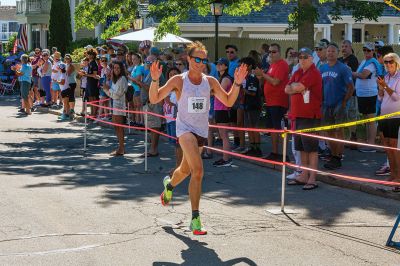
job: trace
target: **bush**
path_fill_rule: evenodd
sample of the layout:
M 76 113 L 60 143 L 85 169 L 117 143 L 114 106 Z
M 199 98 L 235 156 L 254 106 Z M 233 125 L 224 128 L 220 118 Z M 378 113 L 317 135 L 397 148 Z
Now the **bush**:
M 85 50 L 82 46 L 81 48 L 78 48 L 74 50 L 73 51 L 71 54 L 72 60 L 73 62 L 80 63 L 83 58 L 84 58 L 84 54 Z
M 60 0 L 56 1 L 52 1 L 51 4 L 50 14 L 49 29 L 49 47 L 53 47 L 53 46 L 57 47 L 59 51 L 63 54 L 66 52 L 72 40 L 71 19 L 70 8 L 68 0 Z
M 79 48 L 82 48 L 88 45 L 92 45 L 94 47 L 98 46 L 96 38 L 85 38 L 78 40 L 71 42 L 71 43 L 68 50 L 71 51 L 73 51 Z
M 13 50 L 14 45 L 17 35 L 17 33 L 15 33 L 11 35 L 9 39 L 5 45 L 4 51 L 9 52 L 9 51 Z

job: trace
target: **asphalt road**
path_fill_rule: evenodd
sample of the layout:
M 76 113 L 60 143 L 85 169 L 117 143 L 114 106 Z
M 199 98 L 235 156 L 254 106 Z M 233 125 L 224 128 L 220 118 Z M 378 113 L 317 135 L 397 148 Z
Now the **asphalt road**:
M 91 125 L 89 130 L 88 153 L 83 154 L 82 124 L 76 123 L 58 123 L 55 115 L 36 113 L 29 117 L 17 116 L 16 100 L 4 96 L 0 101 L 0 223 L 0 265 L 236 265 L 329 265 L 400 265 L 400 252 L 384 246 L 395 219 L 400 210 L 399 202 L 355 191 L 323 184 L 316 190 L 305 192 L 299 187 L 288 187 L 287 192 L 287 209 L 294 210 L 295 214 L 275 215 L 267 211 L 279 208 L 281 183 L 279 172 L 240 161 L 230 168 L 213 168 L 210 161 L 205 162 L 205 173 L 201 206 L 202 219 L 209 232 L 207 236 L 192 236 L 188 229 L 190 214 L 186 182 L 175 190 L 173 205 L 167 208 L 160 206 L 159 195 L 162 190 L 162 178 L 174 164 L 172 147 L 162 140 L 159 158 L 149 158 L 149 172 L 145 173 L 143 159 L 138 157 L 143 151 L 143 138 L 142 134 L 128 135 L 127 140 L 127 155 L 122 158 L 110 158 L 108 154 L 117 143 L 112 130 Z M 400 241 L 400 234 L 396 234 L 396 240 Z

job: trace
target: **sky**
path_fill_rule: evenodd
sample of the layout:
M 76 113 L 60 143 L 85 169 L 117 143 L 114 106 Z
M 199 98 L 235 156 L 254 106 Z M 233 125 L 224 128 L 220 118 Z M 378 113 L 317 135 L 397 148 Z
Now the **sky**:
M 0 0 L 2 6 L 3 5 L 7 5 L 10 6 L 8 5 L 15 6 L 16 4 L 16 0 Z

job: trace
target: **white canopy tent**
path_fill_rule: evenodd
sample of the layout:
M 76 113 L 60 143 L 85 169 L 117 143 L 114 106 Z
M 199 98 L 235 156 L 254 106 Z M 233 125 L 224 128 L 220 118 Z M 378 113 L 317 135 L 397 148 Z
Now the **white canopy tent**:
M 110 39 L 113 41 L 125 42 L 136 41 L 140 41 L 149 40 L 153 42 L 154 42 L 155 36 L 155 32 L 156 28 L 152 27 L 150 27 L 145 29 L 124 34 L 123 34 Z M 155 42 L 159 43 L 189 43 L 193 42 L 189 40 L 175 35 L 173 34 L 167 33 L 167 35 L 160 39 Z

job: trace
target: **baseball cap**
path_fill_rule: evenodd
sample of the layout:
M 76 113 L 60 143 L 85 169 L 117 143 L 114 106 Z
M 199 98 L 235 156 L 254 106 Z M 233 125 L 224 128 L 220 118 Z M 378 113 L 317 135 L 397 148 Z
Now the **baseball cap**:
M 152 46 L 154 47 L 151 47 L 150 52 L 151 55 L 159 56 L 160 54 L 160 50 L 156 47 Z
M 320 41 L 320 43 L 319 41 L 315 47 L 318 48 L 327 48 L 327 43 L 323 41 Z
M 300 54 L 306 54 L 311 56 L 313 55 L 313 51 L 310 49 L 306 47 L 301 48 L 298 52 Z
M 151 41 L 147 40 L 142 41 L 139 45 L 139 49 L 150 48 L 152 44 L 151 45 Z
M 84 49 L 88 49 L 86 50 L 91 49 L 94 47 L 92 45 L 88 45 L 84 47 Z
M 374 43 L 368 42 L 366 42 L 363 46 L 363 48 L 366 48 L 370 50 L 374 50 L 375 48 L 375 47 Z
M 384 46 L 384 42 L 380 40 L 379 41 L 375 41 L 375 47 L 380 48 L 378 47 L 383 47 Z
M 225 58 L 219 58 L 217 62 L 217 64 L 223 64 L 229 67 L 229 61 Z
M 58 66 L 60 69 L 65 70 L 66 66 L 66 64 L 62 63 L 61 62 Z

